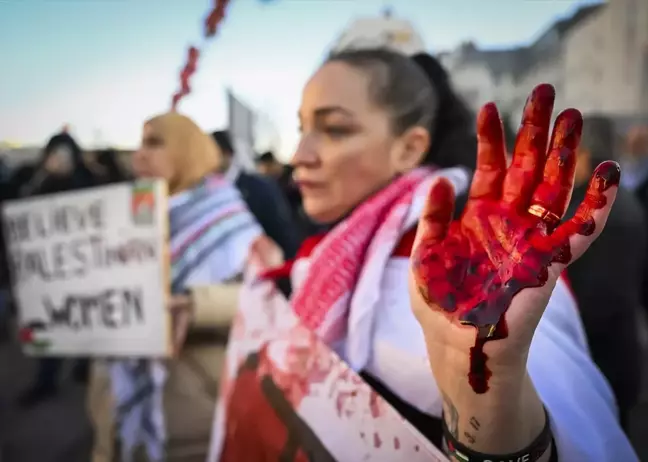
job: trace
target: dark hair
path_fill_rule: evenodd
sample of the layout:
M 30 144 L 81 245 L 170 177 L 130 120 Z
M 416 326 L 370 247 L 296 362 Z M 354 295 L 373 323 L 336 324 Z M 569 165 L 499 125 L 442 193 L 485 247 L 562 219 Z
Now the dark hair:
M 227 130 L 219 130 L 221 131 L 216 131 L 212 133 L 212 137 L 223 153 L 223 154 L 227 156 L 231 156 L 234 154 L 234 150 L 230 135 Z
M 272 163 L 277 162 L 277 160 L 273 153 L 271 151 L 267 151 L 260 155 L 256 158 L 256 162 L 257 164 L 262 163 Z
M 106 169 L 107 179 L 108 182 L 115 182 L 126 181 L 130 179 L 130 176 L 125 169 L 120 163 L 118 158 L 119 154 L 116 149 L 110 148 L 96 151 L 97 157 L 97 163 L 104 167 Z
M 392 128 L 395 134 L 400 135 L 410 127 L 417 126 L 430 127 L 434 118 L 437 107 L 437 99 L 434 90 L 424 72 L 411 60 L 405 55 L 386 49 L 354 49 L 339 52 L 331 55 L 326 62 L 341 62 L 364 71 L 369 75 L 370 81 L 369 94 L 374 103 L 388 110 L 392 116 Z
M 43 151 L 41 161 L 44 163 L 55 150 L 62 146 L 66 146 L 70 149 L 73 161 L 76 167 L 82 164 L 82 150 L 78 144 L 72 136 L 65 132 L 54 135 L 48 142 Z
M 431 132 L 431 144 L 423 160 L 423 164 L 433 164 L 440 167 L 463 166 L 474 169 L 476 161 L 476 137 L 474 131 L 474 117 L 452 88 L 447 73 L 436 59 L 427 54 L 419 54 L 411 58 L 397 52 L 385 49 L 360 49 L 343 51 L 332 55 L 325 62 L 342 62 L 366 72 L 370 78 L 369 93 L 374 102 L 392 113 L 394 133 L 399 134 L 416 125 L 425 127 Z
M 472 170 L 476 169 L 476 162 L 477 140 L 475 130 L 475 116 L 458 94 L 454 91 L 448 73 L 437 59 L 426 53 L 419 53 L 411 58 L 421 67 L 428 77 L 437 94 L 438 104 L 432 129 L 433 141 L 426 156 L 426 162 L 435 164 L 440 167 L 464 166 Z

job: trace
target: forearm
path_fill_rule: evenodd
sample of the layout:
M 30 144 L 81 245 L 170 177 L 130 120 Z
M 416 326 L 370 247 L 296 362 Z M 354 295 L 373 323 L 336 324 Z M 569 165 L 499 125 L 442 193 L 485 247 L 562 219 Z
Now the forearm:
M 229 283 L 227 284 L 218 284 L 192 287 L 190 291 L 193 304 L 193 324 L 197 327 L 226 327 L 232 322 L 238 306 L 238 301 L 241 285 L 240 283 Z
M 445 384 L 444 389 L 449 391 L 444 393 L 444 418 L 448 429 L 455 439 L 468 448 L 476 452 L 493 455 L 503 455 L 516 453 L 529 447 L 542 432 L 546 420 L 543 406 L 529 377 L 525 372 L 522 377 L 491 381 L 490 389 L 485 394 L 476 394 L 469 385 L 465 374 L 457 374 L 456 379 Z M 550 447 L 539 461 L 543 462 L 548 461 L 551 453 Z

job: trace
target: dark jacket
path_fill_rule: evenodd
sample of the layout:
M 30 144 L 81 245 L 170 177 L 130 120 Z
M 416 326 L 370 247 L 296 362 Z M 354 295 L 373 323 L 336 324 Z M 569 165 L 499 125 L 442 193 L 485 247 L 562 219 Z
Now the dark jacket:
M 290 165 L 286 165 L 281 176 L 277 180 L 280 188 L 283 194 L 287 199 L 293 222 L 301 242 L 306 238 L 322 232 L 327 226 L 320 225 L 312 221 L 303 209 L 301 192 L 299 190 L 292 177 L 293 169 Z
M 646 217 L 648 217 L 648 178 L 634 191 L 635 196 L 641 205 L 643 210 Z M 642 302 L 643 306 L 648 314 L 648 267 L 646 272 L 644 271 L 643 279 L 642 296 Z M 645 247 L 647 266 L 648 264 L 648 244 Z
M 639 397 L 641 373 L 640 349 L 637 326 L 637 313 L 642 304 L 641 297 L 646 251 L 646 219 L 640 204 L 631 192 L 620 187 L 615 202 L 603 232 L 582 257 L 569 266 L 568 275 L 576 297 L 588 339 L 592 357 L 611 385 L 623 417 Z M 581 186 L 574 190 L 567 217 L 571 217 L 585 196 L 586 186 Z
M 286 259 L 294 258 L 300 243 L 292 219 L 289 206 L 278 185 L 272 180 L 257 174 L 241 172 L 236 179 L 235 184 L 251 212 L 255 217 L 263 229 L 266 235 L 276 242 L 283 252 Z
M 0 188 L 0 194 L 2 201 L 75 190 L 99 185 L 101 182 L 97 176 L 92 173 L 82 159 L 82 150 L 72 137 L 66 133 L 61 133 L 52 137 L 43 150 L 41 157 L 37 163 L 31 165 L 27 164 L 18 167 L 4 184 Z M 51 154 L 61 145 L 68 145 L 72 154 L 73 166 L 69 174 L 60 176 L 48 174 L 43 166 Z M 9 284 L 9 275 L 4 237 L 0 241 L 0 286 L 5 286 Z

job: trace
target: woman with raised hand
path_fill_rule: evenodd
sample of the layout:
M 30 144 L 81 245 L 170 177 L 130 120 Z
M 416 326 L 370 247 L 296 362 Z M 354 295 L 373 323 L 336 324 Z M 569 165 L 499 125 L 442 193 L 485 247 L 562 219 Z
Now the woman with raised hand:
M 461 169 L 435 170 L 435 157 L 424 155 L 442 134 L 433 130 L 439 96 L 420 66 L 407 57 L 386 50 L 355 50 L 333 55 L 315 72 L 304 89 L 300 110 L 301 138 L 292 161 L 295 179 L 302 191 L 305 210 L 313 220 L 327 224 L 329 232 L 306 241 L 295 261 L 265 275 L 292 281 L 290 304 L 295 315 L 427 438 L 457 461 L 633 461 L 638 459 L 620 427 L 612 391 L 590 359 L 577 307 L 561 274 L 566 265 L 583 254 L 602 229 L 613 202 L 620 176 L 617 164 L 603 163 L 595 172 L 586 198 L 573 220 L 559 224 L 572 192 L 575 158 L 582 122 L 577 110 L 562 112 L 549 136 L 555 91 L 549 84 L 536 87 L 527 102 L 510 169 L 506 165 L 503 129 L 494 105 L 488 105 L 479 113 L 477 168 L 471 187 Z M 255 393 L 247 405 L 240 400 L 217 412 L 211 460 L 247 460 L 264 455 L 262 445 L 279 458 L 277 420 L 264 413 Z M 236 394 L 236 382 L 225 391 Z M 463 210 L 456 205 L 466 198 Z M 294 449 L 296 441 L 284 442 Z

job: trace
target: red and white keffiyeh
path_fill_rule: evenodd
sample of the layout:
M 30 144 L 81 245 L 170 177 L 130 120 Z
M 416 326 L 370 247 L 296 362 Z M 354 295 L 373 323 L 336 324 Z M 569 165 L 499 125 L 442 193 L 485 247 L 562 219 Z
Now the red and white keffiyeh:
M 294 312 L 305 326 L 315 332 L 331 347 L 347 359 L 354 370 L 362 369 L 368 358 L 372 311 L 379 299 L 379 289 L 384 270 L 393 251 L 403 235 L 416 225 L 427 192 L 433 181 L 440 176 L 448 178 L 459 194 L 467 189 L 469 174 L 461 168 L 434 171 L 428 168 L 419 168 L 400 177 L 360 205 L 352 214 L 327 234 L 309 256 L 307 266 L 298 259 L 293 266 L 292 275 L 294 292 L 291 302 Z M 346 352 L 339 351 L 343 344 Z M 349 329 L 355 334 L 349 337 Z M 348 337 L 352 343 L 345 342 Z

